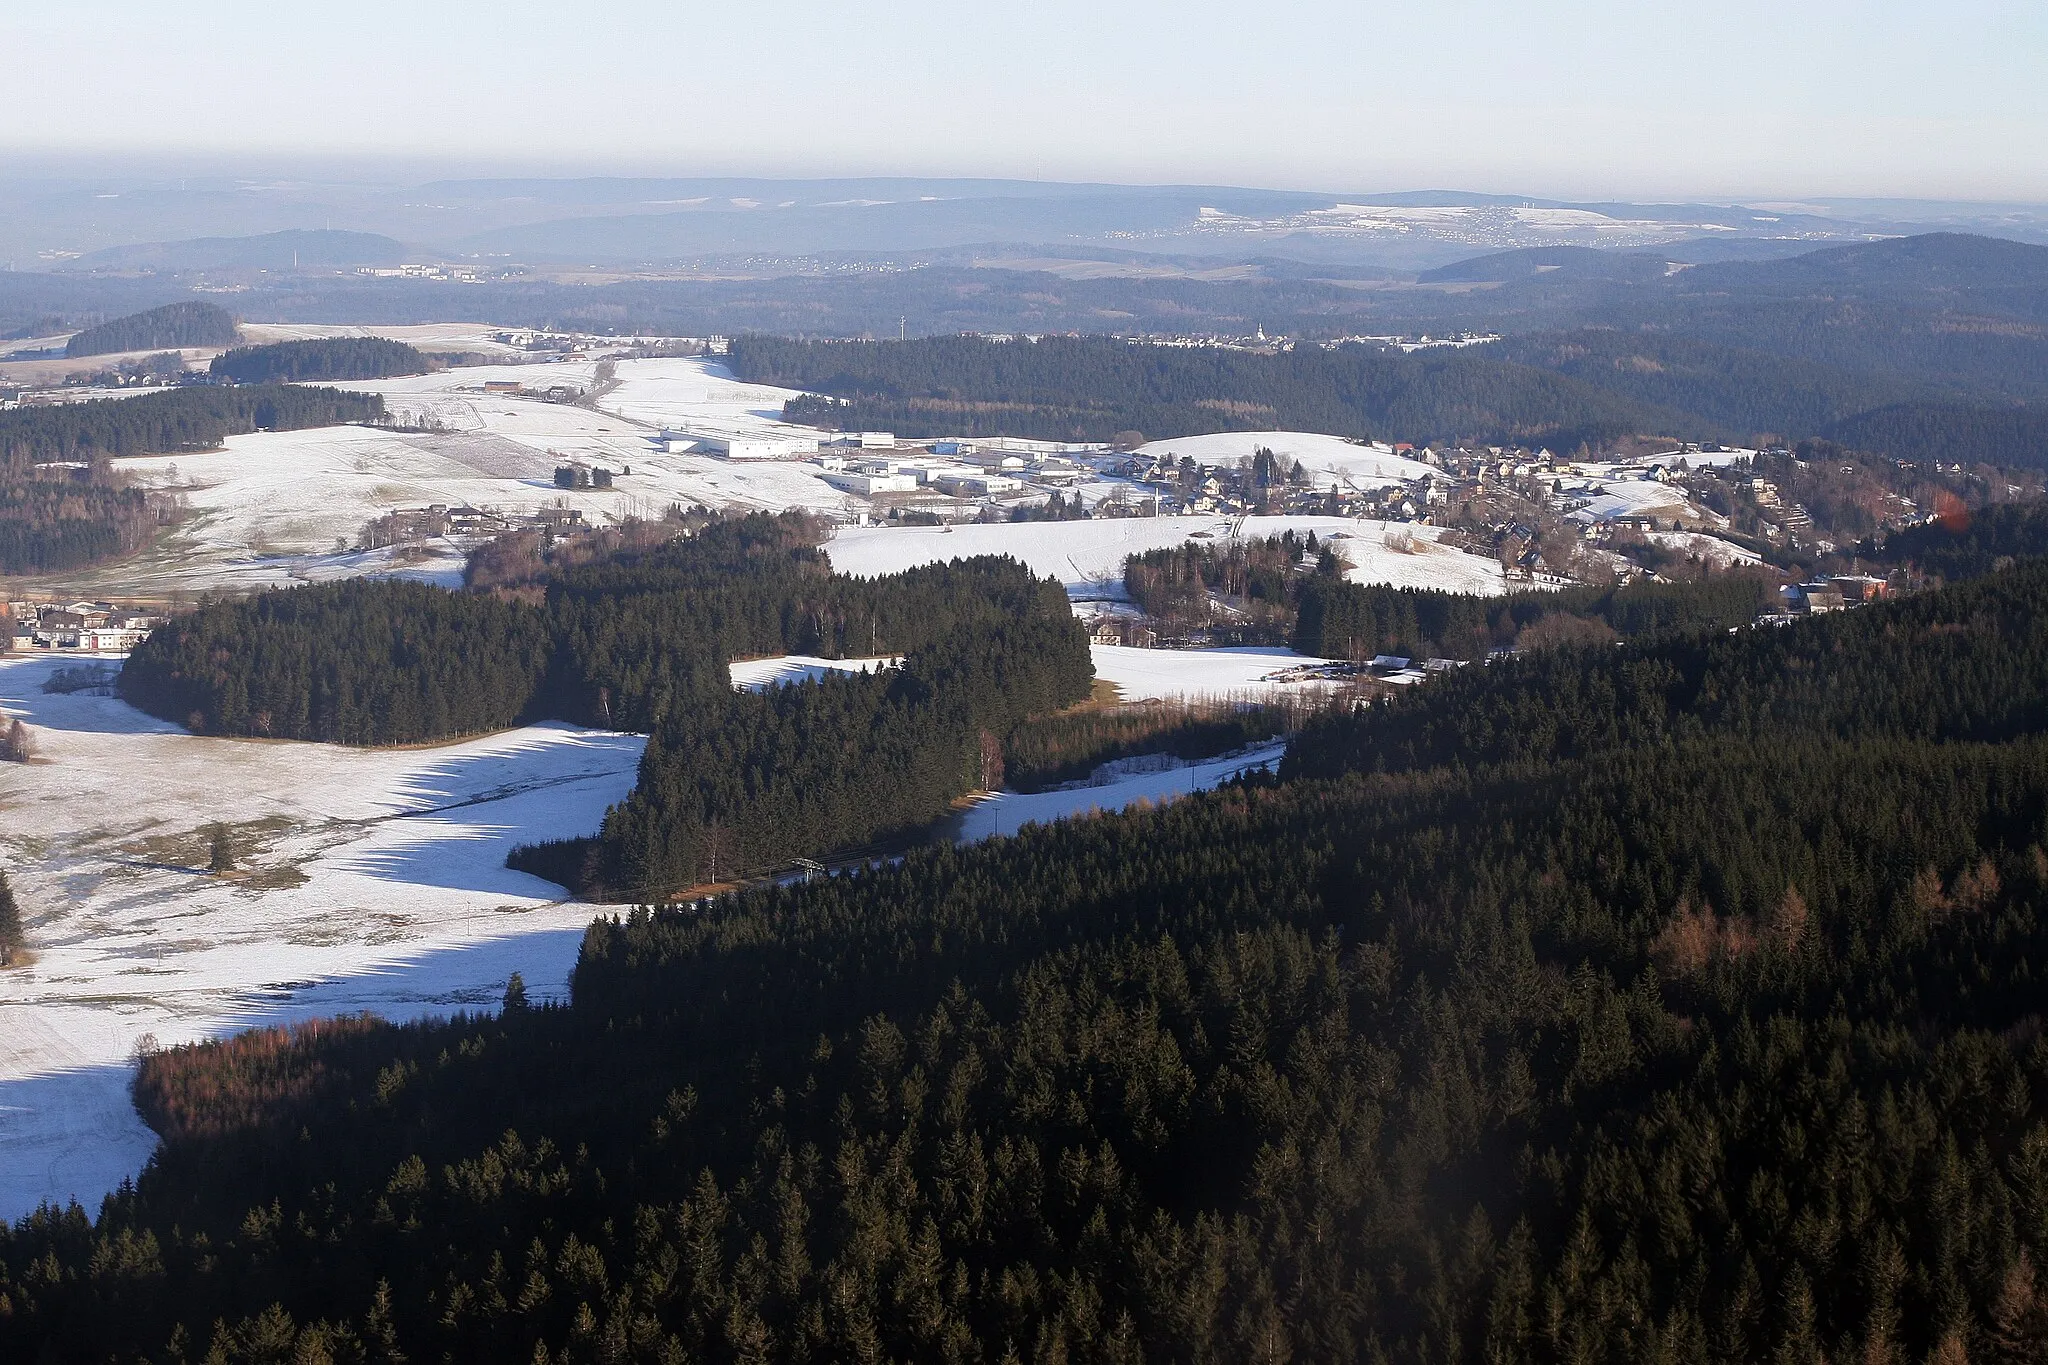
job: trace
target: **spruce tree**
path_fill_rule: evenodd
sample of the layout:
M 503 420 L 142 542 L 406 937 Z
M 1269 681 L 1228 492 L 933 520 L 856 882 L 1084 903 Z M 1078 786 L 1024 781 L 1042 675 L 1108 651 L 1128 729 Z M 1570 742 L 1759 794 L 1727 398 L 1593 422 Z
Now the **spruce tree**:
M 233 871 L 235 866 L 230 835 L 225 823 L 215 821 L 210 830 L 209 871 L 217 874 Z
M 11 966 L 19 956 L 24 944 L 22 923 L 19 909 L 4 871 L 0 873 L 0 966 Z

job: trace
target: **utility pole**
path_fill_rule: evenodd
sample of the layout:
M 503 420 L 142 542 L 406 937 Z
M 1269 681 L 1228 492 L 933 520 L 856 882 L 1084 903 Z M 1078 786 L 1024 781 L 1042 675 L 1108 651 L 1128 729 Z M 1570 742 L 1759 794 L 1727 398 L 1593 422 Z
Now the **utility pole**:
M 907 340 L 907 316 L 899 316 L 899 341 Z

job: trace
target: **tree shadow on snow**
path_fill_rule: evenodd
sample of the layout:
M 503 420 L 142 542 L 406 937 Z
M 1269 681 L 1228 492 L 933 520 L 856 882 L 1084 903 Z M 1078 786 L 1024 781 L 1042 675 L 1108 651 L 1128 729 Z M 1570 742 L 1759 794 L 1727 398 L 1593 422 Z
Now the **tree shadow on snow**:
M 205 1036 L 226 1037 L 245 1030 L 367 1012 L 395 1022 L 498 1010 L 508 977 L 519 972 L 533 1001 L 564 999 L 584 932 L 583 925 L 519 932 L 517 915 L 480 911 L 475 927 L 485 933 L 502 928 L 502 936 L 402 956 L 334 977 L 256 988 L 245 994 Z M 0 1219 L 19 1220 L 45 1202 L 61 1206 L 74 1199 L 91 1212 L 124 1181 L 136 1178 L 154 1150 L 157 1139 L 134 1111 L 130 1093 L 134 1062 L 66 1068 L 0 1082 Z

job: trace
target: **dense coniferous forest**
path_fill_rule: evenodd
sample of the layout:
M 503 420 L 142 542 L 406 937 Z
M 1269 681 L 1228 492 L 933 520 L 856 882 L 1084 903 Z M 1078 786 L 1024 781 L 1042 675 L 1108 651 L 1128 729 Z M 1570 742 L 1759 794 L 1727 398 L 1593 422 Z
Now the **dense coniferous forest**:
M 385 412 L 382 397 L 291 385 L 262 385 L 247 387 L 190 387 L 133 397 L 0 412 L 0 470 L 25 470 L 34 463 L 217 448 L 226 437 L 262 429 L 291 430 L 378 419 Z
M 1000 776 L 1001 739 L 1023 720 L 1086 698 L 1093 674 L 1085 637 L 1057 583 L 1037 580 L 1011 560 L 980 558 L 864 581 L 832 575 L 807 517 L 757 515 L 709 525 L 694 537 L 566 568 L 550 577 L 542 606 L 392 583 L 350 583 L 278 592 L 209 607 L 162 627 L 132 654 L 120 677 L 120 695 L 142 709 L 207 733 L 381 744 L 437 740 L 549 717 L 648 733 L 634 793 L 609 814 L 599 836 L 522 850 L 514 865 L 611 899 L 661 895 L 871 840 L 936 819 L 953 799 Z M 729 660 L 790 652 L 904 656 L 901 667 L 754 693 L 733 690 Z
M 2040 560 L 1875 610 L 1831 614 L 1784 629 L 1712 630 L 1670 641 L 1539 653 L 1452 675 L 1401 704 L 1311 722 L 1289 754 L 1288 775 L 1329 775 L 1346 771 L 1414 771 L 1450 763 L 1537 764 L 1714 733 L 1753 738 L 1790 731 L 1846 738 L 1867 733 L 1918 741 L 2000 741 L 2048 727 L 2048 571 Z
M 1364 345 L 1304 347 L 1280 354 L 1156 347 L 1096 336 L 1004 341 L 949 336 L 909 342 L 807 343 L 765 336 L 734 340 L 729 363 L 741 378 L 812 390 L 787 406 L 789 419 L 848 429 L 885 429 L 912 436 L 1004 434 L 1058 440 L 1108 440 L 1131 430 L 1155 439 L 1237 429 L 1297 429 L 1391 440 L 1506 440 L 1571 448 L 1631 433 L 1707 425 L 1623 399 L 1567 376 L 1494 359 L 1479 349 L 1406 355 Z
M 1771 579 L 1738 571 L 1695 583 L 1642 582 L 1609 588 L 1581 588 L 1487 596 L 1350 583 L 1327 573 L 1299 579 L 1297 616 L 1290 643 L 1301 652 L 1325 658 L 1359 659 L 1381 654 L 1479 659 L 1495 649 L 1604 640 L 1746 626 L 1777 603 Z
M 1519 336 L 1485 347 L 1404 355 L 1367 346 L 1299 347 L 1283 354 L 1144 346 L 1108 338 L 1051 337 L 1003 342 L 952 336 L 909 342 L 801 342 L 769 337 L 737 338 L 731 362 L 742 377 L 812 390 L 787 406 L 790 419 L 849 429 L 887 429 L 914 436 L 1011 434 L 1062 440 L 1106 440 L 1133 429 L 1155 439 L 1234 429 L 1294 428 L 1385 440 L 1491 442 L 1570 449 L 1632 433 L 1743 441 L 1765 432 L 1795 439 L 1818 437 L 1903 459 L 2036 468 L 2048 463 L 2048 415 L 2039 407 L 1974 393 L 1940 377 L 1876 373 L 1724 341 L 1602 326 Z
M 2035 469 L 2048 468 L 2048 407 L 2011 405 L 1975 406 L 1954 403 L 1922 402 L 1893 404 L 1849 416 L 1822 429 L 1821 436 L 1853 449 L 1882 451 L 1900 458 L 1926 462 L 1978 464 Z
M 227 350 L 211 362 L 210 373 L 215 379 L 244 384 L 370 379 L 426 373 L 431 367 L 425 356 L 409 344 L 377 337 L 339 337 L 289 341 Z
M 552 638 L 544 614 L 530 607 L 398 581 L 351 581 L 287 591 L 272 591 L 171 619 L 135 649 L 119 677 L 120 693 L 132 705 L 201 733 L 364 744 L 403 744 L 506 728 L 527 714 L 549 668 Z
M 65 354 L 72 358 L 133 351 L 173 350 L 190 347 L 233 346 L 239 336 L 233 316 L 216 306 L 198 300 L 174 303 L 128 316 L 116 318 L 78 332 L 67 342 Z
M 2016 557 L 2048 555 L 2048 502 L 1996 504 L 1972 510 L 1956 507 L 1935 520 L 1863 544 L 1858 551 L 1864 557 L 1912 567 L 1951 580 L 1979 576 Z
M 2048 1049 L 2038 1001 L 2048 939 L 2048 566 L 2033 561 L 1913 599 L 1786 627 L 1553 652 L 1461 675 L 1303 735 L 1285 777 L 782 888 L 598 921 L 587 935 L 570 1005 L 394 1027 L 363 1019 L 260 1033 L 145 1059 L 136 1100 L 165 1143 L 148 1171 L 99 1215 L 50 1210 L 0 1235 L 0 1351 L 52 1360 L 880 1360 L 1629 1362 L 2038 1361 L 2048 1350 Z

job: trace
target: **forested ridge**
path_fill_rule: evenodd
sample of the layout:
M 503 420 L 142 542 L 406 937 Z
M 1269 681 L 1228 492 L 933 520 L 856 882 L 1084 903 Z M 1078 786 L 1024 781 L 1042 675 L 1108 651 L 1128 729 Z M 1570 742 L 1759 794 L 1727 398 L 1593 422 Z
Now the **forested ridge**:
M 1912 565 L 1920 571 L 1953 580 L 1978 576 L 2006 566 L 2015 558 L 2048 555 L 2048 502 L 1995 504 L 1974 509 L 1953 508 L 1937 519 L 1864 542 L 1857 551 L 1864 558 Z
M 2048 566 L 2033 561 L 1911 600 L 1784 627 L 1558 651 L 1461 675 L 1298 740 L 1291 775 L 797 885 L 601 920 L 587 934 L 570 1005 L 395 1027 L 364 1020 L 255 1034 L 145 1059 L 136 1098 L 165 1143 L 146 1174 L 100 1214 L 47 1211 L 0 1236 L 0 1350 L 53 1360 L 783 1360 L 1976 1362 L 2039 1361 L 2048 1350 L 2048 1049 L 2038 995 L 2048 947 Z
M 178 349 L 192 347 L 232 346 L 239 336 L 233 316 L 214 305 L 200 301 L 184 301 L 113 319 L 78 332 L 67 342 L 65 354 L 72 358 L 133 351 Z
M 1933 741 L 2002 741 L 2048 729 L 2048 561 L 2032 559 L 2020 567 L 1874 609 L 1820 616 L 1795 627 L 1700 633 L 1661 642 L 1545 652 L 1502 661 L 1480 672 L 1462 671 L 1407 698 L 1312 722 L 1292 747 L 1283 774 L 1324 777 L 1347 771 L 1417 771 L 1451 763 L 1543 763 L 1715 734 L 1757 739 L 1779 733 Z
M 232 349 L 215 358 L 208 369 L 213 378 L 243 384 L 370 379 L 427 373 L 430 366 L 425 356 L 412 346 L 393 340 L 375 337 L 336 337 L 287 341 Z
M 812 390 L 787 406 L 789 419 L 848 429 L 884 429 L 911 436 L 1006 434 L 1056 440 L 1109 440 L 1128 430 L 1158 438 L 1243 429 L 1298 429 L 1388 440 L 1504 440 L 1571 448 L 1645 430 L 1721 435 L 1719 428 L 1615 396 L 1571 377 L 1490 357 L 1480 349 L 1402 355 L 1370 346 L 1302 347 L 1280 354 L 1149 346 L 1106 337 L 1052 337 L 1004 342 L 968 336 L 901 342 L 815 343 L 749 335 L 733 340 L 729 363 L 740 378 Z
M 2030 388 L 2031 404 L 1971 382 L 1971 374 L 1873 372 L 1859 356 L 1832 363 L 1776 348 L 1771 337 L 1673 335 L 1671 325 L 1603 325 L 1517 335 L 1493 345 L 1403 354 L 1368 345 L 1300 346 L 1277 355 L 1216 348 L 1156 347 L 1115 338 L 1051 336 L 1002 342 L 969 336 L 894 342 L 807 342 L 752 335 L 734 340 L 731 364 L 740 377 L 810 390 L 786 406 L 789 419 L 848 429 L 885 429 L 912 436 L 1007 434 L 1057 440 L 1109 440 L 1129 430 L 1157 439 L 1228 430 L 1297 429 L 1391 441 L 1508 443 L 1567 451 L 1633 434 L 1746 442 L 1761 434 L 1792 440 L 1816 437 L 1902 459 L 2037 468 L 2048 462 L 2048 413 Z M 1804 320 L 1796 330 L 1828 329 L 1825 318 Z
M 1057 583 L 1038 580 L 1010 559 L 976 558 L 865 581 L 834 575 L 806 517 L 757 515 L 710 524 L 695 536 L 553 574 L 541 604 L 385 582 L 314 586 L 210 606 L 162 627 L 132 653 L 118 684 L 131 704 L 204 733 L 377 744 L 435 741 L 549 717 L 649 734 L 633 794 L 608 814 L 600 836 L 521 849 L 513 864 L 600 897 L 654 896 L 873 840 L 936 819 L 953 799 L 999 776 L 1001 738 L 1022 720 L 1086 698 L 1093 673 L 1085 636 Z M 904 655 L 901 667 L 752 694 L 732 689 L 730 659 L 788 653 Z

